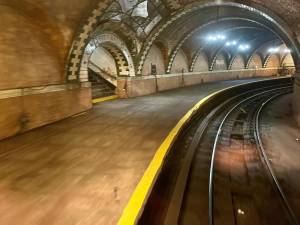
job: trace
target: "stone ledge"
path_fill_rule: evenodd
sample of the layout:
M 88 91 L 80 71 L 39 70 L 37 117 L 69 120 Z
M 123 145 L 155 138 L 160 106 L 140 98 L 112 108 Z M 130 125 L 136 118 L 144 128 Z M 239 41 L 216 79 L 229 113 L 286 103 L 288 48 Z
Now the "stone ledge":
M 16 89 L 6 90 L 1 90 L 0 93 L 0 99 L 5 99 L 14 97 L 18 97 L 30 95 L 55 92 L 61 91 L 72 90 L 83 88 L 90 88 L 91 84 L 89 82 L 85 82 L 83 83 L 72 83 L 56 85 L 39 86 L 35 87 L 28 87 Z

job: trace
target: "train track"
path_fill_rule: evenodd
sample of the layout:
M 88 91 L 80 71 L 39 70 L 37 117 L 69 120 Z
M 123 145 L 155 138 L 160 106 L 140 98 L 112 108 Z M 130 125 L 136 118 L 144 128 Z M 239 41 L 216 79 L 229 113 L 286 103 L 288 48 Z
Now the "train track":
M 175 144 L 172 153 L 168 157 L 139 221 L 139 224 L 171 225 L 180 224 L 185 225 L 202 224 L 215 225 L 262 224 L 275 225 L 298 224 L 295 216 L 273 171 L 261 141 L 258 124 L 261 111 L 266 104 L 278 96 L 291 92 L 291 86 L 280 87 L 276 86 L 249 91 L 231 98 L 224 102 L 207 114 L 199 116 L 188 126 Z
M 227 224 L 287 224 L 298 224 L 297 220 L 278 181 L 266 154 L 260 137 L 259 124 L 259 117 L 265 105 L 273 99 L 281 95 L 286 93 L 286 88 L 280 88 L 260 93 L 247 98 L 239 102 L 228 111 L 224 117 L 218 129 L 213 148 L 210 170 L 209 183 L 209 225 L 224 224 L 225 219 Z M 214 179 L 216 158 L 218 153 L 218 149 L 224 147 L 224 143 L 219 144 L 222 137 L 229 142 L 223 151 L 223 155 L 219 155 L 221 165 L 227 163 L 222 157 L 227 154 L 227 160 L 231 157 L 238 160 L 236 156 L 238 154 L 242 155 L 243 163 L 247 171 L 243 171 L 245 176 L 247 177 L 247 181 L 239 185 L 250 185 L 255 182 L 260 183 L 262 187 L 254 187 L 250 191 L 248 187 L 234 187 L 230 189 L 232 208 L 232 218 L 220 218 L 216 222 L 215 218 L 214 197 Z M 272 185 L 274 189 L 268 189 L 261 193 L 261 188 L 268 185 L 268 183 Z M 259 196 L 259 200 L 253 200 L 254 193 Z M 260 160 L 251 158 L 249 159 L 249 154 L 252 158 L 258 155 Z M 248 166 L 252 163 L 256 163 L 256 167 Z M 234 175 L 231 173 L 229 179 L 233 179 Z M 247 210 L 251 217 L 245 215 Z M 242 209 L 238 206 L 243 206 L 247 209 Z M 278 94 L 277 91 L 284 91 Z M 252 148 L 255 143 L 256 148 Z M 223 169 L 219 164 L 219 169 Z M 269 182 L 266 179 L 269 178 Z M 266 176 L 261 176 L 263 174 Z

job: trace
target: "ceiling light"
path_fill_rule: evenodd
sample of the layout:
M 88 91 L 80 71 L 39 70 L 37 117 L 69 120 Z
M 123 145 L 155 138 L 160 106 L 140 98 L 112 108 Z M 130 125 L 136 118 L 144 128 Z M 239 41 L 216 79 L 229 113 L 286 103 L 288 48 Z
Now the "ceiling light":
M 217 35 L 217 39 L 221 40 L 225 40 L 227 38 L 225 36 L 221 34 L 222 35 Z
M 211 41 L 224 40 L 226 39 L 226 36 L 222 34 L 218 34 L 216 35 L 211 35 L 207 36 L 207 40 Z
M 243 44 L 239 45 L 238 49 L 242 51 L 244 51 L 250 49 L 250 45 L 246 44 Z
M 229 42 L 230 41 L 226 42 L 226 44 L 224 45 L 229 46 L 233 46 L 237 45 L 237 41 L 233 41 Z
M 279 48 L 277 47 L 278 48 L 271 47 L 273 48 L 269 48 L 268 51 L 270 53 L 275 53 L 279 52 Z

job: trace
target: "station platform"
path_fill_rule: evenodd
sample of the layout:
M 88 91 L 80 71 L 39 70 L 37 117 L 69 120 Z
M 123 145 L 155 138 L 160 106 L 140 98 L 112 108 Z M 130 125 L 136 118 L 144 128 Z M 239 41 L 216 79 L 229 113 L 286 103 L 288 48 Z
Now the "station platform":
M 227 87 L 251 81 L 247 80 L 227 81 L 198 85 L 164 92 L 153 95 L 131 99 L 123 99 L 105 102 L 95 105 L 91 111 L 32 131 L 0 142 L 0 225 L 6 225 L 103 225 L 116 225 L 131 196 L 157 150 L 170 131 L 186 113 L 191 108 L 200 100 L 209 94 Z

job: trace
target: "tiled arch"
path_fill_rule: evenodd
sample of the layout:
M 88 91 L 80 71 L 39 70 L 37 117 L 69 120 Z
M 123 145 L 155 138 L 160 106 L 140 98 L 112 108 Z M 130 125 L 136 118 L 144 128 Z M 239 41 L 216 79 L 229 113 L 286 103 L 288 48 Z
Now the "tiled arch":
M 205 1 L 200 3 L 192 3 L 183 10 L 182 11 L 178 10 L 178 13 L 174 13 L 174 16 L 166 22 L 157 27 L 147 39 L 141 51 L 137 68 L 137 74 L 141 74 L 143 67 L 144 62 L 149 51 L 152 45 L 163 31 L 168 27 L 172 25 L 172 24 L 183 16 L 187 14 L 206 7 L 218 5 L 223 5 L 232 6 L 245 9 L 256 13 L 264 17 L 264 18 L 272 23 L 283 32 L 286 34 L 287 39 L 289 39 L 292 45 L 295 49 L 300 59 L 300 53 L 294 40 L 292 37 L 291 32 L 285 32 L 288 27 L 281 19 L 273 14 L 274 18 L 273 18 L 264 12 L 250 6 L 243 4 L 235 2 L 222 2 L 224 3 L 209 2 Z M 178 9 L 179 9 L 179 5 L 178 1 L 168 0 L 169 5 L 174 5 L 174 10 Z M 173 54 L 170 59 L 174 59 Z
M 241 56 L 243 60 L 244 65 L 243 65 L 245 69 L 245 55 L 244 55 L 240 53 L 239 53 L 237 54 L 236 54 L 232 57 L 231 58 L 229 61 L 228 68 L 228 70 L 231 70 L 234 63 L 238 56 Z
M 87 70 L 89 59 L 93 52 L 98 46 L 105 45 L 104 47 L 111 53 L 115 60 L 117 65 L 118 74 L 122 76 L 135 76 L 134 64 L 130 53 L 125 43 L 115 34 L 110 32 L 106 32 L 98 35 L 91 40 L 89 44 L 85 47 L 80 65 L 79 72 L 79 80 L 82 82 L 88 81 L 88 74 Z
M 111 0 L 99 0 L 94 10 L 92 10 L 90 14 L 86 19 L 83 26 L 82 27 L 73 42 L 73 44 L 70 51 L 69 56 L 67 68 L 67 80 L 70 81 L 80 81 L 79 74 L 80 67 L 82 59 L 84 54 L 85 48 L 87 45 L 89 41 L 91 33 L 92 33 L 97 26 L 99 22 L 101 19 L 101 17 L 113 1 Z

